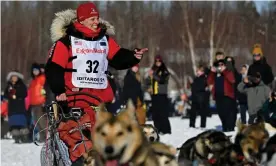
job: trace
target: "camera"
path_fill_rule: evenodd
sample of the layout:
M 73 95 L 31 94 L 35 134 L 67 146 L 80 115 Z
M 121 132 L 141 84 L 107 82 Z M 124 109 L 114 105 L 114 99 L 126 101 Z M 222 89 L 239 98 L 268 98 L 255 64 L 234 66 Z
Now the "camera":
M 218 66 L 219 67 L 216 67 L 217 72 L 221 72 L 222 68 Z
M 256 78 L 257 77 L 249 76 L 248 75 L 248 79 L 249 83 L 251 83 L 255 82 Z

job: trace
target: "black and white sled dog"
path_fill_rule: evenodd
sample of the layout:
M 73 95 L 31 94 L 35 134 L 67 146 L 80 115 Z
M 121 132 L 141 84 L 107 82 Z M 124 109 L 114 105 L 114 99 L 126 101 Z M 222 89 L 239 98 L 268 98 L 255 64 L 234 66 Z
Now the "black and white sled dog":
M 208 130 L 200 134 L 195 137 L 191 138 L 184 143 L 178 150 L 180 150 L 178 158 L 178 161 L 179 165 L 192 166 L 194 161 L 197 161 L 199 165 L 205 165 L 203 166 L 214 165 L 221 165 L 221 161 L 218 159 L 225 158 L 228 156 L 227 148 L 231 146 L 232 144 L 228 136 L 227 136 L 222 132 L 214 130 Z
M 160 141 L 160 137 L 158 133 L 158 130 L 151 124 L 144 124 L 142 125 L 141 126 L 142 130 L 145 136 L 149 142 L 158 142 Z
M 262 156 L 261 165 L 264 166 L 276 166 L 276 134 L 274 134 L 268 141 L 265 146 L 262 152 Z

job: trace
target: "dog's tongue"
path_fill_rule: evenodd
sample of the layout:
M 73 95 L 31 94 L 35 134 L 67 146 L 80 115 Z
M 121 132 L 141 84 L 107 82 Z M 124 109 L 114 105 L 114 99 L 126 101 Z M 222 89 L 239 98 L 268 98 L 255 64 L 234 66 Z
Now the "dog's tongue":
M 106 166 L 119 166 L 119 162 L 116 160 L 109 160 L 106 162 Z

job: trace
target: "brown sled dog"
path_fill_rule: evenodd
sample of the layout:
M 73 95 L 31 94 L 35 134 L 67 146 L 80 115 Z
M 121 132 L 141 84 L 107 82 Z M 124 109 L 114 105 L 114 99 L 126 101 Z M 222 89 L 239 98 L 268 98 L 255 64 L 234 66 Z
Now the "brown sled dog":
M 144 136 L 138 123 L 135 114 L 135 108 L 132 102 L 129 100 L 125 109 L 117 116 L 113 116 L 105 110 L 103 103 L 100 107 L 100 111 L 98 111 L 96 117 L 97 121 L 92 132 L 92 137 L 93 145 L 98 154 L 99 154 L 100 158 L 96 158 L 95 162 L 97 166 L 100 166 L 106 163 L 106 162 L 116 160 L 120 164 L 129 164 L 133 166 L 159 166 L 157 158 L 153 150 L 148 142 Z
M 235 139 L 235 144 L 239 144 L 245 158 L 246 162 L 255 164 L 260 163 L 261 157 L 261 150 L 262 148 L 269 138 L 269 134 L 267 130 L 265 128 L 265 122 L 259 117 L 259 121 L 251 125 L 248 125 L 242 124 L 240 120 L 237 121 L 236 126 L 238 127 L 238 131 L 237 135 Z
M 139 125 L 141 125 L 145 124 L 146 120 L 146 111 L 144 107 L 143 108 L 143 104 L 139 98 L 137 100 L 137 104 L 136 115 Z

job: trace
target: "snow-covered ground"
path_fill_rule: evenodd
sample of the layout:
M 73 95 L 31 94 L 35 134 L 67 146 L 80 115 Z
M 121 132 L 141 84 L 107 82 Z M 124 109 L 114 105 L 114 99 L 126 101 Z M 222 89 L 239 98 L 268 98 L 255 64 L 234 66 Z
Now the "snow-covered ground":
M 34 144 L 21 144 L 23 145 L 14 144 L 14 141 L 10 140 L 1 140 L 1 166 L 40 166 L 40 155 L 39 157 L 41 147 L 37 146 Z M 185 120 L 176 117 L 174 118 L 170 118 L 170 121 L 172 129 L 172 133 L 171 135 L 167 135 L 161 136 L 161 141 L 174 146 L 174 147 L 178 147 L 182 145 L 186 140 L 204 131 L 203 129 L 193 129 L 189 128 L 189 120 L 185 119 Z M 220 124 L 220 121 L 217 115 L 213 115 L 212 118 L 208 118 L 207 121 L 207 129 L 218 129 Z M 235 135 L 235 132 L 230 132 L 225 134 L 229 135 L 233 135 L 232 139 Z M 197 126 L 199 126 L 199 118 L 197 121 Z M 147 123 L 151 123 L 153 122 L 149 122 Z

